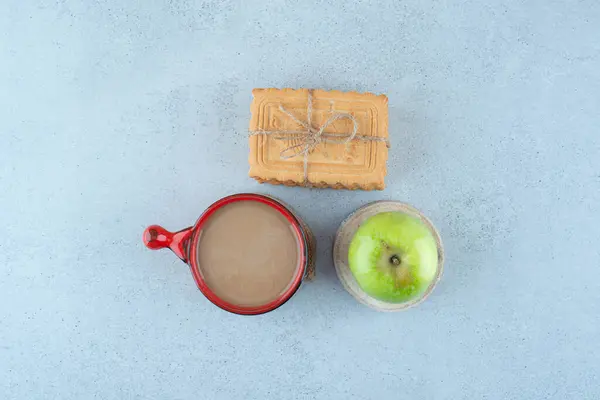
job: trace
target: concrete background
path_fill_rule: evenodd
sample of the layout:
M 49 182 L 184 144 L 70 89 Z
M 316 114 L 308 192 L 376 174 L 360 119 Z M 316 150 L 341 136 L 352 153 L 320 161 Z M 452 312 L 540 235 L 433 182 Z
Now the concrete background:
M 0 389 L 1 399 L 596 399 L 600 398 L 600 278 L 600 3 L 596 1 L 458 1 L 244 1 L 37 1 L 3 0 L 0 4 Z M 196 288 L 188 268 L 167 251 L 150 253 L 141 244 L 142 229 L 153 222 L 174 230 L 192 224 L 205 207 L 223 195 L 243 191 L 270 193 L 294 205 L 319 237 L 318 277 L 275 313 L 251 318 L 231 315 L 210 304 Z M 312 87 L 385 93 L 389 96 L 392 149 L 386 191 L 370 193 L 261 186 L 247 178 L 247 128 L 252 87 Z M 431 298 L 415 310 L 394 314 L 376 313 L 354 301 L 340 286 L 330 259 L 333 235 L 342 218 L 359 206 L 377 199 L 400 199 L 421 208 L 438 226 L 448 251 L 445 275 Z

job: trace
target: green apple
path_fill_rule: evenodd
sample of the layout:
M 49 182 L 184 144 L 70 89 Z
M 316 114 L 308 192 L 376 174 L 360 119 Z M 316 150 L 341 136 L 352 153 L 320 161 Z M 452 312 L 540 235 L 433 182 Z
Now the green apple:
M 383 212 L 370 217 L 361 224 L 350 242 L 348 258 L 350 270 L 361 288 L 368 294 L 378 300 L 394 303 L 401 303 L 421 297 L 437 276 L 438 264 L 438 254 L 436 241 L 430 229 L 419 219 L 401 212 Z

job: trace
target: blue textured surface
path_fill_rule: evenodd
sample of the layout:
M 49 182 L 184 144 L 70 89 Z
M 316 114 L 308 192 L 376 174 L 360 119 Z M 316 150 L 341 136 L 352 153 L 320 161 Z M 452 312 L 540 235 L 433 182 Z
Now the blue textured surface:
M 1 399 L 414 399 L 598 399 L 600 371 L 600 246 L 600 3 L 596 1 L 341 1 L 176 1 L 4 1 L 0 3 L 0 356 Z M 143 228 L 153 222 L 174 230 L 191 224 L 207 205 L 221 196 L 238 191 L 264 191 L 292 204 L 315 231 L 319 243 L 318 278 L 276 312 L 252 318 L 230 315 L 211 305 L 197 290 L 187 267 L 168 252 L 147 252 L 140 239 Z M 247 132 L 252 87 L 313 87 L 386 93 L 389 97 L 392 150 L 389 162 L 388 190 L 370 193 L 261 186 L 247 178 Z M 416 309 L 396 314 L 376 313 L 354 301 L 338 283 L 331 260 L 332 238 L 339 222 L 358 206 L 377 199 L 396 199 L 414 204 L 435 221 L 445 241 L 447 260 L 445 275 L 431 298 Z

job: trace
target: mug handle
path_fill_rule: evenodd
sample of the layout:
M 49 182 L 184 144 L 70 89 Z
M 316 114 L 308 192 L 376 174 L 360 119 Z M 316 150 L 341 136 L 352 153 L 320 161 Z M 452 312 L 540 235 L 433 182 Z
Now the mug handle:
M 189 240 L 193 232 L 193 226 L 174 233 L 169 231 L 158 225 L 152 225 L 145 229 L 143 236 L 143 241 L 147 248 L 154 250 L 168 248 L 172 250 L 180 259 L 186 263 L 188 263 L 187 249 Z

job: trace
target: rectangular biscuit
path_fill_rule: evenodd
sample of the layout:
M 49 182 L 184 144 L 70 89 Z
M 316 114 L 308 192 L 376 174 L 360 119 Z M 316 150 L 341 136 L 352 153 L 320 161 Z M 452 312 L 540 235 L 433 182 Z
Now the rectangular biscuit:
M 254 89 L 251 110 L 250 133 L 249 176 L 262 183 L 281 184 L 289 186 L 305 186 L 340 189 L 382 190 L 385 186 L 386 165 L 388 153 L 388 100 L 386 96 L 367 93 L 298 89 Z M 303 140 L 307 140 L 305 132 L 308 125 L 302 126 L 299 122 L 307 123 L 309 95 L 312 99 L 311 127 L 317 132 L 332 116 L 339 113 L 350 114 L 356 122 L 357 130 L 354 139 L 345 144 L 328 141 L 320 142 L 308 152 L 306 170 L 303 153 L 286 159 L 292 151 L 304 149 Z M 352 134 L 355 122 L 348 118 L 334 119 L 323 131 L 324 137 L 345 140 Z M 287 135 L 282 139 L 277 132 L 300 132 L 297 136 Z M 286 111 L 296 117 L 296 122 Z

